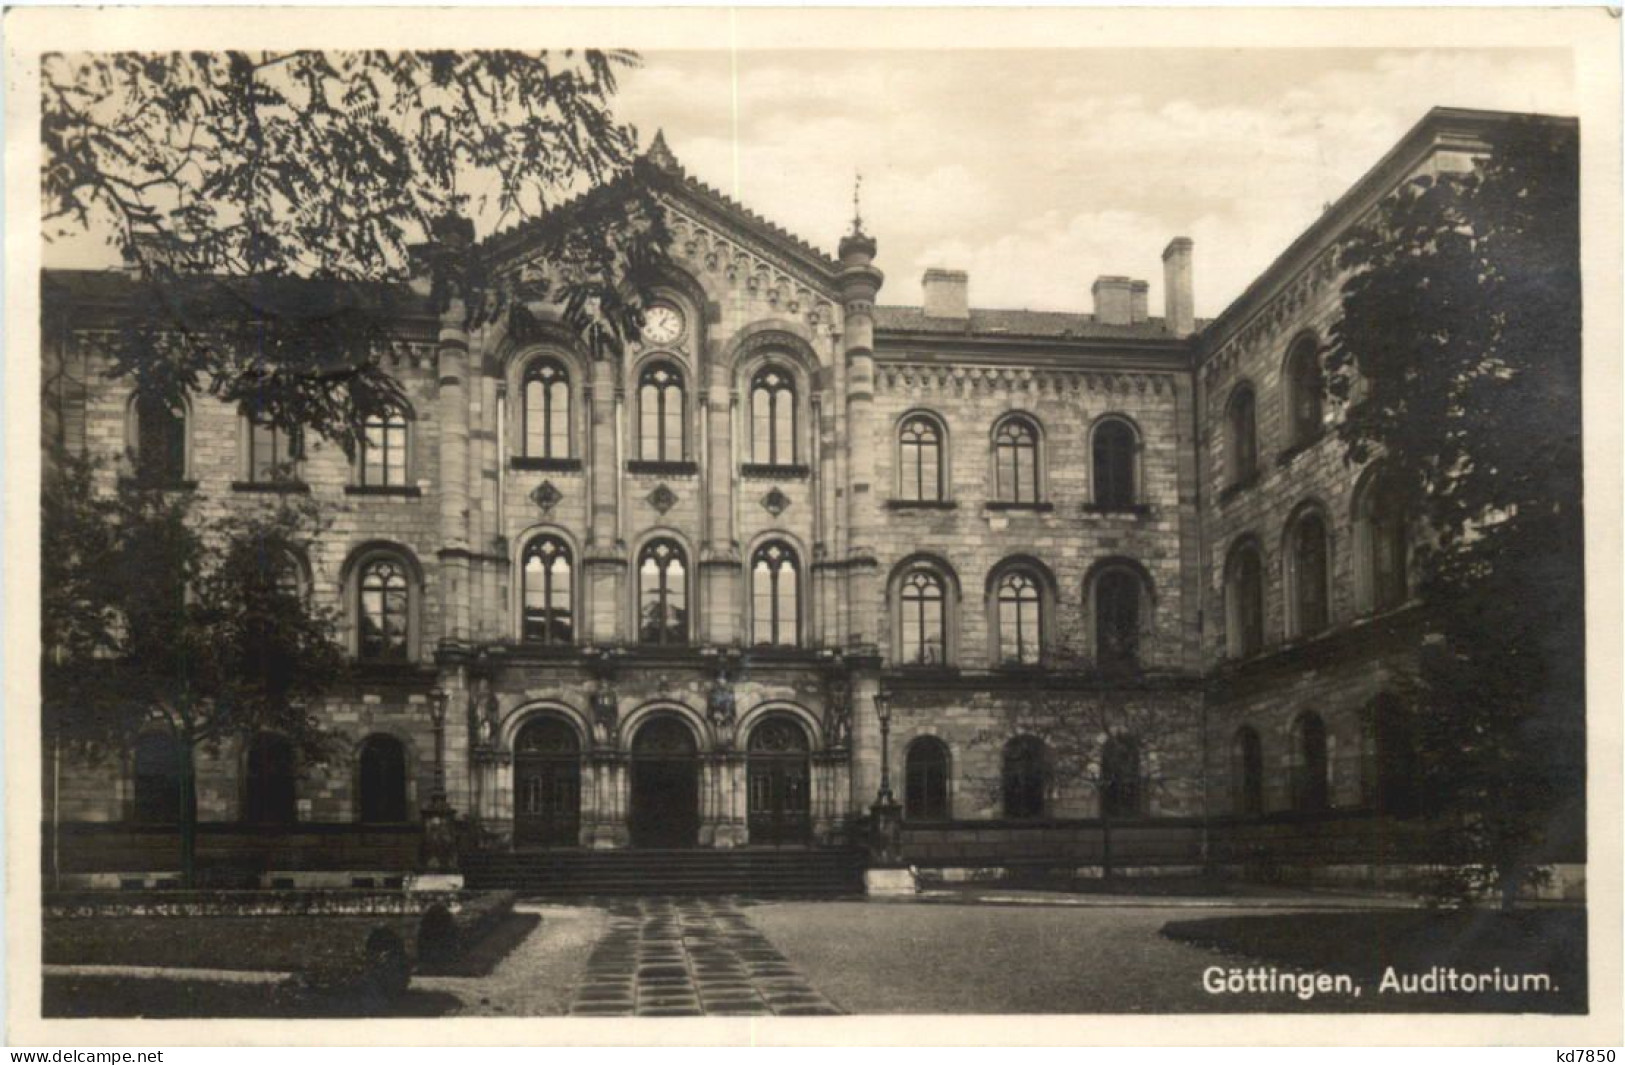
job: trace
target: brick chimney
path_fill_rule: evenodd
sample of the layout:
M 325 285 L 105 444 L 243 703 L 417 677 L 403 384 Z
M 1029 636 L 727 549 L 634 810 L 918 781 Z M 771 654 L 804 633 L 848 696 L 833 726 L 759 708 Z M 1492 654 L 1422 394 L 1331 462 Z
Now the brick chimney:
M 1109 325 L 1130 325 L 1132 320 L 1132 280 L 1123 276 L 1101 276 L 1093 283 L 1094 316 L 1097 323 Z
M 1181 236 L 1173 239 L 1163 253 L 1165 284 L 1165 327 L 1172 335 L 1183 337 L 1194 333 L 1194 315 L 1192 289 L 1192 255 L 1193 243 L 1190 238 Z
M 1141 280 L 1134 280 L 1131 285 L 1131 324 L 1140 324 L 1148 321 L 1148 294 L 1149 286 L 1148 282 Z
M 964 271 L 931 268 L 926 271 L 923 278 L 923 312 L 927 318 L 944 318 L 965 320 L 969 318 L 968 297 L 968 274 Z

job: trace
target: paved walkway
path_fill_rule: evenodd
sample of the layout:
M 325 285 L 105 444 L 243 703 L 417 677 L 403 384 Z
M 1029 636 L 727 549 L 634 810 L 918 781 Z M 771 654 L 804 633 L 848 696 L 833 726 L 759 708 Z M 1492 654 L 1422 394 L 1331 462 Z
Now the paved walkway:
M 720 898 L 675 899 L 655 898 L 609 903 L 609 927 L 590 956 L 569 1012 L 577 1016 L 828 1015 L 842 1012 L 820 994 L 751 923 L 732 900 Z

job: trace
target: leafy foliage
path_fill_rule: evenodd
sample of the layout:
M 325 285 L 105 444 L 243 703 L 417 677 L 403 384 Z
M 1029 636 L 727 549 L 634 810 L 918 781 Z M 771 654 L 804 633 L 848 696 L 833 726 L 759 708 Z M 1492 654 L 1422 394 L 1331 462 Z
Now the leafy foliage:
M 1508 898 L 1531 877 L 1566 824 L 1578 817 L 1584 774 L 1584 630 L 1578 171 L 1578 143 L 1572 126 L 1528 119 L 1505 123 L 1470 171 L 1418 178 L 1397 191 L 1341 248 L 1341 264 L 1350 271 L 1327 359 L 1332 394 L 1348 404 L 1340 432 L 1350 462 L 1380 461 L 1397 504 L 1426 531 L 1415 553 L 1418 587 L 1432 631 L 1417 681 L 1416 725 L 1425 765 L 1425 791 L 1441 819 L 1440 858 L 1461 870 L 1444 889 L 1459 894 L 1490 886 Z
M 283 427 L 306 426 L 352 450 L 362 421 L 401 399 L 398 385 L 382 366 L 402 320 L 460 308 L 468 326 L 497 321 L 531 301 L 556 302 L 598 355 L 636 337 L 642 318 L 636 285 L 662 262 L 668 238 L 658 206 L 645 187 L 615 180 L 630 172 L 636 153 L 636 133 L 611 113 L 618 73 L 638 61 L 628 52 L 210 52 L 50 54 L 42 67 L 43 212 L 49 236 L 80 231 L 103 234 L 131 266 L 135 285 L 127 319 L 107 346 L 114 374 L 132 376 L 141 390 L 168 397 L 207 392 L 233 403 L 251 399 L 262 417 Z M 543 271 L 513 261 L 494 244 L 475 246 L 467 215 L 494 213 L 496 225 L 532 220 Z M 414 276 L 428 280 L 426 297 L 398 285 Z

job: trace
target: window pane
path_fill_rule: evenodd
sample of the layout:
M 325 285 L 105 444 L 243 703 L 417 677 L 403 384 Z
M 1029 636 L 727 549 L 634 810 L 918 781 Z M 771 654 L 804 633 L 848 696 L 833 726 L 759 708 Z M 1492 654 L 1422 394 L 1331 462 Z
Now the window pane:
M 650 461 L 658 460 L 660 456 L 660 443 L 659 438 L 661 422 L 659 404 L 661 390 L 654 386 L 645 386 L 640 391 L 640 455 L 643 460 Z
M 777 605 L 778 643 L 793 647 L 798 644 L 797 572 L 793 565 L 787 564 L 780 567 L 778 575 L 778 598 Z
M 548 388 L 549 403 L 548 418 L 548 457 L 563 458 L 570 456 L 571 451 L 569 441 L 570 413 L 569 408 L 570 398 L 568 384 L 563 381 L 555 381 Z
M 684 458 L 683 443 L 683 397 L 682 390 L 674 385 L 665 389 L 664 400 L 664 423 L 661 459 L 665 461 L 680 461 Z
M 277 434 L 271 426 L 256 423 L 251 426 L 250 435 L 250 480 L 257 482 L 269 481 L 274 477 L 275 467 L 279 461 L 276 451 Z
M 768 463 L 772 461 L 772 397 L 765 388 L 757 387 L 752 390 L 752 457 L 756 463 Z
M 773 576 L 766 560 L 759 560 L 753 568 L 753 616 L 754 642 L 760 644 L 772 643 L 773 639 L 773 613 L 774 607 Z
M 787 387 L 777 391 L 774 401 L 774 426 L 775 432 L 773 462 L 780 464 L 793 464 L 795 460 L 794 433 L 794 395 Z
M 685 642 L 687 633 L 686 580 L 685 569 L 680 559 L 673 558 L 666 568 L 667 596 L 667 607 L 666 630 L 668 641 L 676 643 Z
M 547 413 L 545 399 L 545 385 L 540 380 L 532 379 L 525 383 L 525 455 L 530 456 L 540 456 L 545 454 L 547 421 Z
M 653 557 L 645 559 L 640 569 L 642 639 L 646 642 L 660 642 L 663 623 L 663 599 L 661 585 L 661 568 Z

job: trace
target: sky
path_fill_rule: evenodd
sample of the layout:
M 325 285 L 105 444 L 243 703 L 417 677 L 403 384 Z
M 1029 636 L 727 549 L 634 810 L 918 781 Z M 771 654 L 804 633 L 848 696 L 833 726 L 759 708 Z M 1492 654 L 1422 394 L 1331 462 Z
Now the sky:
M 658 128 L 687 171 L 818 247 L 831 252 L 851 221 L 854 174 L 861 171 L 863 227 L 880 242 L 877 263 L 888 275 L 880 303 L 919 304 L 921 276 L 929 266 L 967 270 L 972 306 L 1089 311 L 1091 283 L 1104 273 L 1149 280 L 1152 314 L 1162 313 L 1161 252 L 1175 235 L 1193 237 L 1196 313 L 1213 317 L 1434 105 L 1576 113 L 1570 53 L 1560 50 L 1074 49 L 1070 50 L 644 52 L 644 66 L 624 77 L 619 109 L 647 141 Z

